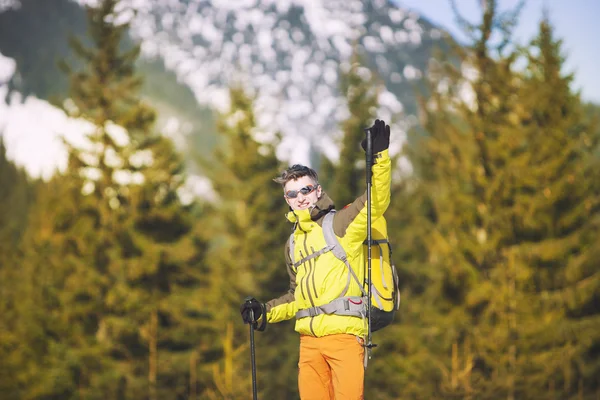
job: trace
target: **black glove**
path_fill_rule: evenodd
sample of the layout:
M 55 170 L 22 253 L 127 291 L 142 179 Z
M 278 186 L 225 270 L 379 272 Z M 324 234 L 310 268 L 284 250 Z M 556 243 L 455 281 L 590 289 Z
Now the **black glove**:
M 382 120 L 377 119 L 372 127 L 367 129 L 371 132 L 372 142 L 372 150 L 374 155 L 389 148 L 390 134 L 390 127 Z M 366 151 L 367 143 L 366 137 L 361 143 L 362 148 Z
M 241 304 L 240 310 L 244 323 L 249 324 L 251 323 L 255 325 L 262 315 L 264 321 L 266 318 L 264 305 L 259 302 L 259 301 L 252 297 L 247 297 L 245 301 Z

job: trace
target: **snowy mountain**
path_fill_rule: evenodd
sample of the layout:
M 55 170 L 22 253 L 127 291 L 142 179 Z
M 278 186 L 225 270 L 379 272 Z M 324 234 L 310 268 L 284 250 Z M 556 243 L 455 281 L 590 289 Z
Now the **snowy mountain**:
M 293 159 L 292 150 L 300 153 L 298 161 L 305 161 L 309 146 L 315 145 L 325 151 L 333 148 L 330 144 L 337 122 L 347 117 L 347 111 L 337 89 L 340 70 L 346 69 L 354 46 L 365 56 L 369 66 L 386 82 L 379 98 L 381 109 L 379 115 L 387 120 L 402 113 L 405 117 L 415 112 L 413 86 L 422 76 L 433 46 L 442 44 L 442 32 L 416 14 L 385 0 L 192 0 L 151 2 L 132 0 L 139 12 L 132 26 L 133 36 L 142 40 L 144 53 L 148 56 L 158 56 L 192 89 L 199 103 L 221 108 L 227 105 L 227 85 L 241 82 L 255 89 L 258 96 L 257 104 L 262 129 L 270 134 L 279 129 L 285 134 L 280 155 L 285 159 Z
M 310 150 L 323 151 L 333 159 L 338 155 L 331 141 L 336 136 L 337 122 L 347 117 L 347 111 L 337 88 L 340 71 L 349 68 L 349 59 L 355 47 L 385 84 L 379 95 L 381 107 L 379 115 L 387 120 L 401 116 L 395 129 L 399 140 L 415 112 L 414 88 L 422 77 L 433 48 L 437 46 L 445 47 L 442 38 L 444 33 L 417 14 L 385 0 L 149 0 L 126 0 L 120 18 L 131 18 L 130 6 L 138 10 L 132 21 L 131 37 L 142 42 L 143 56 L 149 63 L 154 59 L 159 59 L 176 78 L 170 80 L 150 69 L 143 71 L 146 82 L 162 82 L 170 87 L 171 96 L 157 95 L 150 99 L 161 105 L 158 115 L 173 113 L 182 108 L 180 92 L 191 89 L 199 111 L 205 107 L 219 110 L 226 107 L 228 85 L 240 83 L 254 90 L 262 140 L 268 140 L 277 130 L 283 134 L 284 140 L 279 150 L 280 158 L 294 162 L 308 162 Z M 34 61 L 38 56 L 42 67 L 53 62 L 44 51 L 31 52 L 31 43 L 21 45 L 21 50 L 29 50 L 29 58 L 20 57 L 19 49 L 11 48 L 11 55 L 4 52 L 8 45 L 23 42 L 27 33 L 4 30 L 0 26 L 0 53 L 18 60 L 11 87 L 25 87 L 41 74 L 50 75 L 49 69 L 31 72 Z M 29 6 L 30 14 L 43 7 L 68 7 L 68 0 L 21 0 L 24 9 Z M 188 116 L 178 115 L 179 121 L 168 120 L 175 131 L 190 123 Z M 76 14 L 61 12 L 69 18 L 65 25 L 81 27 L 82 22 Z M 189 135 L 206 135 L 210 130 L 204 127 Z M 0 113 L 7 115 L 14 105 L 0 107 Z M 188 143 L 203 143 L 194 137 L 188 138 Z M 81 5 L 94 0 L 78 0 Z M 0 114 L 0 129 L 4 119 Z M 56 79 L 47 78 L 52 84 Z

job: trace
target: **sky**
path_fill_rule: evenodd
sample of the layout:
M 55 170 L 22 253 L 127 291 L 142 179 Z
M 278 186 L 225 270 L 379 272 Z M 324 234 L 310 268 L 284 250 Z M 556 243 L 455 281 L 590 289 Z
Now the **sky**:
M 518 41 L 525 44 L 537 34 L 544 7 L 548 8 L 550 21 L 555 29 L 555 36 L 563 40 L 563 51 L 566 58 L 564 73 L 574 73 L 574 89 L 580 90 L 583 100 L 600 104 L 600 0 L 526 0 L 515 35 Z M 394 0 L 397 4 L 415 10 L 435 24 L 445 28 L 460 40 L 465 38 L 456 23 L 450 0 Z M 462 16 L 472 22 L 478 22 L 481 15 L 480 0 L 455 0 Z M 519 0 L 498 0 L 500 11 L 508 10 L 518 4 Z

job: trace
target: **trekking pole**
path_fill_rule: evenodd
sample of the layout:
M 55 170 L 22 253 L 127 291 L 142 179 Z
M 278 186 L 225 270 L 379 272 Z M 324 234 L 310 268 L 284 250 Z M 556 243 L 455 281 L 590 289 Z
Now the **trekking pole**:
M 255 324 L 254 315 L 254 311 L 250 308 L 250 318 L 252 322 L 249 324 L 250 336 L 251 363 L 252 373 L 252 382 L 253 396 L 253 400 L 258 400 L 257 391 L 256 366 L 255 344 L 254 337 Z M 252 297 L 247 297 L 246 302 L 250 304 Z
M 371 349 L 377 346 L 372 343 L 371 316 L 371 309 L 372 303 L 371 299 L 372 293 L 371 277 L 372 271 L 372 232 L 371 197 L 372 175 L 373 158 L 372 139 L 372 135 L 370 129 L 365 129 L 366 135 L 366 176 L 367 198 L 367 244 L 368 248 L 367 257 L 367 278 L 368 290 L 367 309 L 368 329 L 367 342 L 366 346 L 368 354 L 368 359 L 371 359 Z

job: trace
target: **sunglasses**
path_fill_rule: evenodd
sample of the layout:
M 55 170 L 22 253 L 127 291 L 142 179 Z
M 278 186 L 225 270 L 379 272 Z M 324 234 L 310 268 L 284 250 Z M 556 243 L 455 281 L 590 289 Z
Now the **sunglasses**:
M 285 193 L 285 197 L 292 199 L 297 198 L 300 193 L 305 196 L 311 193 L 318 188 L 319 185 L 308 185 L 298 190 L 290 190 L 286 192 Z

